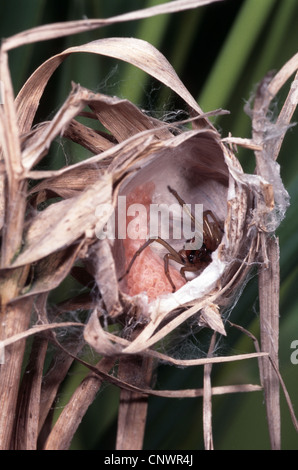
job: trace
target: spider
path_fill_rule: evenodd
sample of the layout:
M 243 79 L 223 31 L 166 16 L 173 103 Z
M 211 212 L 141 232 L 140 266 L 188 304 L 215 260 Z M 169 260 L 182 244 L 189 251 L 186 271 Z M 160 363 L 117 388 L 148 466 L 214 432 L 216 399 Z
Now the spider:
M 188 281 L 184 272 L 193 272 L 202 271 L 211 261 L 211 254 L 219 246 L 222 236 L 223 231 L 219 222 L 211 210 L 203 211 L 203 242 L 200 248 L 196 250 L 192 249 L 189 250 L 184 248 L 177 252 L 168 242 L 159 237 L 148 239 L 135 253 L 131 260 L 125 273 L 120 277 L 119 282 L 129 273 L 132 266 L 137 257 L 153 242 L 159 243 L 165 247 L 168 252 L 163 256 L 165 274 L 174 292 L 176 291 L 176 287 L 171 277 L 169 270 L 169 261 L 172 260 L 182 265 L 180 273 L 186 282 Z M 166 186 L 170 192 L 177 200 L 182 207 L 185 208 L 185 203 L 176 191 L 169 186 Z M 190 213 L 191 220 L 195 223 L 194 216 Z M 191 240 L 187 240 L 187 242 L 195 242 L 195 237 Z

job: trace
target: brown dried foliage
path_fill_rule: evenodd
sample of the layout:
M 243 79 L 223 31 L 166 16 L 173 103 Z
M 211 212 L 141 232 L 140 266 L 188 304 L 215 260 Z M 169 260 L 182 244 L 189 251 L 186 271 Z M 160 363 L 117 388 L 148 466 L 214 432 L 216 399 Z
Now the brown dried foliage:
M 222 139 L 179 79 L 166 59 L 151 45 L 133 38 L 108 38 L 69 49 L 49 59 L 34 72 L 14 99 L 8 64 L 8 51 L 20 45 L 76 33 L 113 23 L 196 7 L 212 1 L 182 0 L 106 20 L 90 20 L 43 26 L 14 36 L 4 41 L 1 49 L 0 70 L 5 92 L 4 103 L 0 108 L 1 158 L 1 209 L 2 232 L 1 265 L 1 320 L 0 419 L 0 449 L 67 449 L 82 418 L 103 382 L 108 381 L 121 388 L 117 442 L 117 449 L 141 449 L 147 410 L 147 396 L 152 395 L 168 397 L 203 397 L 203 421 L 205 448 L 213 448 L 212 425 L 212 396 L 216 394 L 255 391 L 264 388 L 272 448 L 280 448 L 279 383 L 283 385 L 296 429 L 297 422 L 278 369 L 278 301 L 279 295 L 278 242 L 267 229 L 266 221 L 275 206 L 271 164 L 277 158 L 284 134 L 273 143 L 270 151 L 264 149 L 264 132 L 269 103 L 279 89 L 297 69 L 297 55 L 269 82 L 259 89 L 253 111 L 253 139 Z M 203 156 L 196 163 L 214 185 L 214 194 L 219 186 L 234 188 L 234 197 L 216 202 L 225 227 L 225 236 L 220 248 L 213 281 L 192 295 L 187 287 L 174 303 L 172 295 L 158 303 L 148 304 L 141 298 L 131 298 L 119 288 L 117 280 L 119 263 L 107 240 L 98 240 L 94 231 L 104 228 L 110 214 L 95 219 L 95 209 L 99 204 L 115 203 L 118 192 L 135 178 L 142 178 L 142 167 L 155 159 L 168 158 L 168 152 L 186 152 L 194 147 L 202 154 L 206 151 L 213 160 L 208 169 Z M 94 93 L 74 84 L 70 95 L 51 121 L 32 126 L 41 96 L 53 72 L 70 55 L 79 52 L 100 54 L 129 62 L 147 72 L 177 93 L 191 109 L 193 130 L 183 132 L 180 128 L 149 118 L 129 101 Z M 220 308 L 228 305 L 235 290 L 245 281 L 248 271 L 255 261 L 261 262 L 260 274 L 261 346 L 256 353 L 225 357 L 212 357 L 215 334 L 226 334 Z M 215 330 L 206 359 L 178 360 L 157 352 L 154 345 L 193 315 L 203 326 Z M 159 359 L 180 366 L 204 366 L 204 389 L 156 391 L 151 387 L 152 368 Z M 211 364 L 252 358 L 260 359 L 260 384 L 234 385 L 222 387 L 211 387 Z M 54 171 L 39 171 L 35 167 L 47 153 L 54 139 L 62 135 L 91 151 L 94 155 L 86 160 Z M 52 318 L 47 310 L 47 296 L 70 272 L 83 283 L 92 281 L 98 292 L 98 301 L 87 295 L 78 296 L 60 305 L 57 318 Z M 75 391 L 53 427 L 51 423 L 53 405 L 59 389 L 73 361 L 79 361 L 91 370 Z M 233 144 L 247 146 L 256 152 L 256 175 L 245 175 L 232 151 Z M 108 333 L 102 320 L 113 323 L 119 319 L 126 323 L 139 319 L 131 336 Z M 83 308 L 93 312 L 86 324 L 61 320 L 62 312 Z M 275 125 L 288 125 L 295 108 L 293 86 Z M 75 119 L 86 110 L 108 130 L 100 133 L 80 123 Z M 102 358 L 94 365 L 85 362 L 77 356 L 87 341 Z M 34 336 L 26 374 L 20 380 L 26 341 L 28 336 Z M 44 363 L 49 343 L 57 348 L 52 364 L 44 374 Z M 54 336 L 57 328 L 67 328 L 69 338 L 63 344 Z M 37 208 L 54 196 L 55 201 L 42 210 Z M 118 375 L 110 372 L 120 360 Z M 38 182 L 30 190 L 27 184 L 32 180 Z M 76 332 L 83 329 L 84 341 Z M 79 259 L 82 265 L 73 265 Z

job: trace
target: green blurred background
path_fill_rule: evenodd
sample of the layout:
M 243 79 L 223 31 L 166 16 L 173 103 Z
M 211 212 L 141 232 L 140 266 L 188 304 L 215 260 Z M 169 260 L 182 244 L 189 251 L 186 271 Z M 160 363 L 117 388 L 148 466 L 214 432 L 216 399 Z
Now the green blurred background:
M 147 20 L 125 23 L 74 36 L 22 47 L 10 53 L 11 72 L 16 94 L 31 73 L 46 59 L 70 46 L 109 36 L 132 36 L 144 39 L 156 46 L 169 60 L 186 86 L 205 111 L 221 107 L 231 111 L 230 115 L 222 117 L 215 124 L 224 136 L 251 137 L 251 121 L 243 109 L 259 82 L 268 71 L 277 70 L 298 51 L 298 0 L 223 0 L 225 1 L 186 12 L 160 16 Z M 157 117 L 169 116 L 171 112 L 186 108 L 182 102 L 161 85 L 138 70 L 124 63 L 92 55 L 77 54 L 65 61 L 52 78 L 41 101 L 37 120 L 49 119 L 69 93 L 71 80 L 93 90 L 129 99 Z M 288 130 L 279 158 L 282 178 L 291 198 L 291 205 L 278 231 L 281 248 L 280 345 L 280 370 L 298 414 L 298 366 L 290 362 L 292 340 L 298 340 L 298 301 L 296 295 L 298 279 L 298 219 L 296 212 L 298 197 L 298 140 L 297 127 Z M 51 22 L 88 18 L 103 18 L 164 2 L 160 0 L 20 0 L 1 0 L 0 21 L 0 37 L 7 37 L 24 29 Z M 213 421 L 215 449 L 269 449 L 269 442 L 263 393 L 255 393 L 213 397 Z M 203 449 L 201 398 L 176 400 L 150 397 L 144 448 L 149 449 Z M 72 444 L 72 449 L 114 449 L 119 391 L 110 385 L 105 385 L 84 418 Z M 242 325 L 258 336 L 259 325 L 257 277 L 255 272 L 230 315 L 231 320 Z M 243 361 L 214 367 L 212 374 L 213 385 L 240 383 L 258 383 L 258 370 L 256 361 Z M 202 371 L 198 368 L 179 369 L 161 364 L 157 372 L 157 387 L 167 389 L 198 387 L 202 386 Z M 198 336 L 195 331 L 187 336 L 187 325 L 177 332 L 175 354 L 180 357 L 198 356 L 208 343 L 209 333 Z M 218 342 L 218 354 L 232 354 L 253 352 L 253 345 L 246 337 L 228 328 L 228 337 Z M 290 419 L 286 403 L 282 394 L 282 449 L 298 449 L 298 438 Z M 59 142 L 47 161 L 47 165 L 57 166 L 61 157 L 73 162 L 86 156 L 77 146 L 61 146 Z M 61 394 L 57 412 L 86 373 L 85 369 L 75 366 L 69 375 Z M 252 152 L 239 149 L 238 156 L 246 172 L 254 172 L 254 157 Z M 276 116 L 289 88 L 289 83 L 281 91 L 271 112 Z M 68 297 L 67 284 L 63 283 L 61 296 Z M 292 122 L 298 119 L 297 111 Z

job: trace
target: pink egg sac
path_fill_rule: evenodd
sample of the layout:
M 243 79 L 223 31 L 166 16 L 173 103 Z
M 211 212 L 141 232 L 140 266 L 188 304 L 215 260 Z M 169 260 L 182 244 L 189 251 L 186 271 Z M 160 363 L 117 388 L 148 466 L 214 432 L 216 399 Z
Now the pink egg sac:
M 151 247 L 155 242 L 150 246 L 146 247 L 135 260 L 129 272 L 126 277 L 126 290 L 129 295 L 133 296 L 142 293 L 146 293 L 150 302 L 162 295 L 172 293 L 172 287 L 165 273 L 163 258 L 154 253 Z M 152 196 L 155 186 L 153 182 L 148 182 L 139 186 L 127 195 L 127 207 L 133 204 L 141 204 L 146 207 L 147 213 L 147 225 L 149 222 L 150 205 L 152 202 Z M 132 237 L 126 237 L 123 241 L 126 262 L 125 269 L 127 269 L 132 258 L 138 249 L 146 242 L 146 238 L 136 238 L 143 227 L 139 227 L 135 225 L 136 236 L 134 240 Z M 185 281 L 177 270 L 173 266 L 169 266 L 169 272 L 177 290 L 185 284 Z M 127 227 L 133 218 L 127 216 Z M 130 235 L 132 234 L 130 225 Z

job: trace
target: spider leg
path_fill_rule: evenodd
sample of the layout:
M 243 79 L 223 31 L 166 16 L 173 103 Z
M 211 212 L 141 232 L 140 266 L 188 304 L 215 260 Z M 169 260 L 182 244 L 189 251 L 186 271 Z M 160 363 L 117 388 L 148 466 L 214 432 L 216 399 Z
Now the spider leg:
M 169 270 L 169 260 L 172 260 L 181 264 L 181 263 L 185 262 L 184 261 L 177 251 L 175 254 L 169 253 L 165 254 L 164 258 L 164 267 L 165 273 L 172 287 L 172 291 L 174 292 L 176 291 L 176 287 L 171 277 Z M 185 277 L 185 275 L 183 275 L 184 279 L 187 281 Z M 181 269 L 180 272 L 181 274 Z
M 183 261 L 181 257 L 177 251 L 170 245 L 164 240 L 159 237 L 156 238 L 148 239 L 135 253 L 132 258 L 125 272 L 118 280 L 119 282 L 122 281 L 125 276 L 129 273 L 132 266 L 138 256 L 142 253 L 144 249 L 148 247 L 151 243 L 155 242 L 159 243 L 165 247 L 169 252 L 168 255 L 172 254 L 171 255 L 171 258 L 181 264 Z M 169 278 L 170 275 L 166 273 L 166 269 L 165 268 L 165 273 L 167 276 L 170 282 L 172 287 L 176 290 L 176 289 L 173 283 Z
M 186 271 L 191 272 L 195 272 L 200 270 L 200 268 L 198 266 L 194 265 L 193 266 L 187 265 L 188 266 L 184 266 L 180 269 L 180 273 L 183 278 L 187 281 L 188 281 L 185 274 Z
M 168 185 L 167 187 L 168 189 L 173 195 L 177 200 L 183 209 L 184 210 L 186 211 L 192 221 L 192 222 L 196 223 L 196 222 L 195 218 L 191 212 L 187 207 L 187 205 L 184 200 L 180 197 L 176 190 L 175 190 Z
M 204 211 L 203 216 L 204 239 L 208 242 L 206 244 L 211 250 L 214 244 L 215 249 L 217 247 L 220 242 L 222 235 L 223 231 L 221 226 L 218 220 L 211 210 Z M 213 218 L 213 222 L 208 221 L 208 215 L 212 220 Z M 214 243 L 215 240 L 215 245 Z

